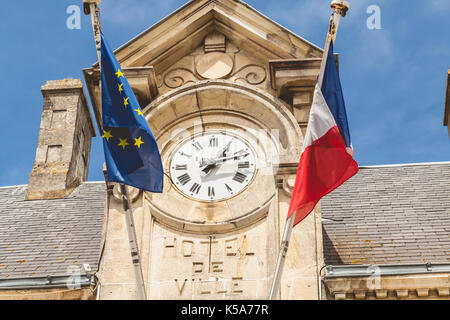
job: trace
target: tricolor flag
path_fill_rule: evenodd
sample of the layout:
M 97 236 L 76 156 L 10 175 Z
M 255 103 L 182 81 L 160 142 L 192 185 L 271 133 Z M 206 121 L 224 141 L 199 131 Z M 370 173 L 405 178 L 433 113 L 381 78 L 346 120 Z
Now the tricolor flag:
M 359 168 L 353 157 L 353 152 L 342 90 L 333 50 L 333 43 L 331 43 L 327 58 L 322 87 L 318 84 L 316 86 L 303 148 L 289 210 L 288 218 L 295 214 L 294 227 L 310 214 L 320 199 L 340 186 L 358 172 Z

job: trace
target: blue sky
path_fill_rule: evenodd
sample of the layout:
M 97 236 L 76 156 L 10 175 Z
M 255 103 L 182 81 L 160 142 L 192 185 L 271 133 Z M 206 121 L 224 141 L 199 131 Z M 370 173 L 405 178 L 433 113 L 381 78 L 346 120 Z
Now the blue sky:
M 446 128 L 442 126 L 446 72 L 450 65 L 450 39 L 444 35 L 450 28 L 450 0 L 411 1 L 397 0 L 354 0 L 348 16 L 343 19 L 334 50 L 340 54 L 340 71 L 356 158 L 360 165 L 369 165 L 445 161 L 450 161 L 450 144 Z M 82 14 L 80 30 L 69 30 L 66 26 L 68 5 L 81 5 L 82 0 L 69 0 L 47 1 L 23 0 L 2 3 L 0 30 L 2 45 L 0 56 L 2 63 L 0 134 L 2 138 L 0 158 L 0 186 L 26 184 L 34 161 L 43 102 L 40 88 L 48 80 L 68 78 L 83 78 L 81 70 L 92 65 L 96 58 L 90 19 Z M 117 48 L 184 4 L 182 0 L 153 1 L 149 0 L 104 0 L 101 6 L 104 31 L 112 47 Z M 316 45 L 323 47 L 330 13 L 329 0 L 263 0 L 247 0 L 249 4 L 270 18 Z M 101 141 L 98 136 L 93 142 L 89 180 L 103 180 L 101 167 L 104 161 Z M 370 5 L 378 5 L 381 10 L 381 30 L 369 30 L 365 24 L 369 16 L 366 11 Z

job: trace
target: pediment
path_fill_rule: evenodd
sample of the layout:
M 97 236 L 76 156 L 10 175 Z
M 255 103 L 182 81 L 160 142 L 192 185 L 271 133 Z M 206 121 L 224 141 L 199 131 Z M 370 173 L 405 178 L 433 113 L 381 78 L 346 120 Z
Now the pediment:
M 134 67 L 151 66 L 155 68 L 156 73 L 166 69 L 181 58 L 194 50 L 203 43 L 206 36 L 214 31 L 218 31 L 239 48 L 254 53 L 265 60 L 319 58 L 323 55 L 321 49 L 284 28 L 241 1 L 229 0 L 193 0 L 152 27 L 142 33 L 118 49 L 115 53 L 119 61 L 124 68 Z
M 318 73 L 323 50 L 274 22 L 243 2 L 236 0 L 192 0 L 169 16 L 117 49 L 115 54 L 142 106 L 146 106 L 157 97 L 188 83 L 197 81 L 222 79 L 258 87 L 277 98 L 281 97 L 288 105 L 292 103 L 293 96 L 299 89 L 301 95 L 307 95 L 302 100 L 305 106 L 310 105 L 309 99 Z M 101 122 L 100 74 L 97 63 L 90 69 L 83 70 L 99 126 Z M 291 63 L 286 65 L 285 60 Z

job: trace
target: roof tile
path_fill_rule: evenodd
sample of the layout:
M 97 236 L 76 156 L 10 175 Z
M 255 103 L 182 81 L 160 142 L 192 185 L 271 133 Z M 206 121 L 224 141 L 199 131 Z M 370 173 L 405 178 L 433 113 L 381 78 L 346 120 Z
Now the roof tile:
M 450 163 L 361 168 L 357 175 L 322 200 L 322 216 L 325 220 L 323 226 L 325 263 L 331 265 L 350 265 L 357 261 L 366 264 L 412 263 L 435 262 L 450 263 L 450 196 Z
M 97 271 L 100 247 L 105 197 L 105 183 L 85 183 L 80 186 L 66 199 L 25 201 L 26 186 L 0 188 L 0 265 L 9 265 L 5 268 L 0 268 L 0 279 L 11 278 L 23 278 L 53 275 L 69 275 L 71 266 L 80 266 L 84 263 L 89 263 L 93 271 Z

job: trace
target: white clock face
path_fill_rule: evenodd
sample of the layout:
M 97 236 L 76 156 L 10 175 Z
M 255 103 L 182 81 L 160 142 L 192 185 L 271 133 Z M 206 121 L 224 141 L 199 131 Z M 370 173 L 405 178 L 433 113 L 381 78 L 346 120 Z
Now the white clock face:
M 255 155 L 252 149 L 242 140 L 236 137 L 227 134 L 214 132 L 197 136 L 186 141 L 177 149 L 172 158 L 170 168 L 171 177 L 178 190 L 189 197 L 202 201 L 208 201 L 212 202 L 224 200 L 234 196 L 242 191 L 252 180 L 256 171 L 256 166 Z

